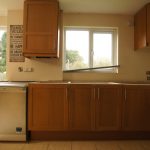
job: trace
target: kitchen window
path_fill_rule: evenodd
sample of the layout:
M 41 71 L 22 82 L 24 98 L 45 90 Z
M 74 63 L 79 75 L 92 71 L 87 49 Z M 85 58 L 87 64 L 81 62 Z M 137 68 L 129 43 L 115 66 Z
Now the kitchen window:
M 6 80 L 6 27 L 1 27 L 0 25 L 0 81 Z
M 96 70 L 116 72 L 118 65 L 118 52 L 117 48 L 118 43 L 117 38 L 117 28 L 77 28 L 65 27 L 64 30 L 64 53 L 63 70 L 66 71 L 71 71 L 92 70 Z

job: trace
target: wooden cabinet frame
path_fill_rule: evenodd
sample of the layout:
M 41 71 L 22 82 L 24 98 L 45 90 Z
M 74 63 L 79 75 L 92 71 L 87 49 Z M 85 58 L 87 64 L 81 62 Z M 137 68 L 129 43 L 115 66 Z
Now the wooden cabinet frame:
M 59 25 L 60 17 L 59 4 L 57 1 L 49 0 L 51 1 L 45 0 L 33 0 L 35 1 L 30 0 L 26 0 L 24 3 L 24 30 L 23 49 L 23 55 L 26 57 L 58 57 L 59 55 Z
M 69 130 L 76 131 L 90 131 L 94 130 L 95 126 L 94 117 L 95 112 L 94 111 L 94 90 L 92 86 L 87 84 L 74 84 L 69 86 L 69 98 L 68 96 L 69 104 Z
M 124 91 L 125 89 L 125 99 L 123 102 L 123 117 L 122 130 L 129 131 L 150 131 L 150 118 L 149 120 L 150 114 L 150 86 L 142 85 L 126 85 Z
M 29 91 L 28 110 L 28 124 L 29 130 L 36 131 L 63 131 L 68 129 L 68 107 L 67 90 L 67 86 L 62 84 L 63 85 L 53 84 L 30 84 L 29 87 Z
M 123 89 L 121 85 L 97 85 L 95 88 L 96 93 L 95 100 L 95 106 L 96 126 L 96 130 L 99 131 L 120 131 L 121 129 L 122 118 L 123 96 Z
M 135 50 L 147 47 L 150 47 L 150 3 L 146 5 L 143 8 L 137 12 L 134 17 L 134 48 Z
M 128 131 L 133 132 L 137 132 L 150 131 L 150 118 L 149 120 L 150 112 L 150 86 L 146 85 L 119 85 L 87 84 L 36 84 L 32 83 L 34 84 L 29 84 L 29 89 L 28 112 L 28 122 L 29 130 L 34 131 L 55 131 L 78 132 L 115 132 L 124 132 Z M 50 117 L 53 122 L 48 121 Z M 54 111 L 48 111 L 52 109 Z

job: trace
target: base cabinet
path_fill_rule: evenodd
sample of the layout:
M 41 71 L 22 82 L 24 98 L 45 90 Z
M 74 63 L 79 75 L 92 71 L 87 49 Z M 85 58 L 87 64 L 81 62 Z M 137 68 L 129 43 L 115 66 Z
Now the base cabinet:
M 96 130 L 101 131 L 115 131 L 121 130 L 121 121 L 122 109 L 123 95 L 123 91 L 121 86 L 111 85 L 108 85 L 104 86 L 96 86 L 95 90 L 96 92 L 96 97 L 95 95 L 96 101 L 96 105 L 95 105 L 96 110 L 95 114 L 96 118 Z
M 59 135 L 58 131 L 59 132 L 63 132 L 66 136 L 70 136 L 73 132 L 79 135 L 85 133 L 89 133 L 96 134 L 97 137 L 102 134 L 106 132 L 112 136 L 115 132 L 117 134 L 122 133 L 126 135 L 131 132 L 138 133 L 142 132 L 142 134 L 144 133 L 150 132 L 150 118 L 149 120 L 150 112 L 150 85 L 136 85 L 106 84 L 107 85 L 99 84 L 38 84 L 29 84 L 28 112 L 28 127 L 29 131 L 38 132 L 36 131 L 55 132 Z
M 29 85 L 29 92 L 28 111 L 28 126 L 29 130 L 33 130 L 46 131 L 57 131 L 66 130 L 68 125 L 68 109 L 67 92 L 67 88 L 65 85 L 43 84 L 33 84 Z
M 150 131 L 150 86 L 146 86 L 138 85 L 140 86 L 135 85 L 125 86 L 125 98 L 124 102 L 123 117 L 123 130 L 136 131 Z
M 75 85 L 71 85 L 69 89 L 69 130 L 84 131 L 89 131 L 93 130 L 94 126 L 94 108 L 93 93 L 93 89 L 91 85 L 79 85 L 73 84 Z

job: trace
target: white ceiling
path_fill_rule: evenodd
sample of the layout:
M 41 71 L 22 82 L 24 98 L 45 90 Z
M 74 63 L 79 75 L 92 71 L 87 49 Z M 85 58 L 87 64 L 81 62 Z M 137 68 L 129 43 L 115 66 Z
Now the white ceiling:
M 65 12 L 69 12 L 88 13 L 86 12 L 95 13 L 104 13 L 123 14 L 135 14 L 139 9 L 145 5 L 145 4 L 150 2 L 150 0 L 57 0 L 60 2 L 60 6 L 63 11 Z M 0 0 L 0 15 L 5 15 L 7 14 L 7 10 L 22 9 L 23 9 L 23 4 L 24 0 Z

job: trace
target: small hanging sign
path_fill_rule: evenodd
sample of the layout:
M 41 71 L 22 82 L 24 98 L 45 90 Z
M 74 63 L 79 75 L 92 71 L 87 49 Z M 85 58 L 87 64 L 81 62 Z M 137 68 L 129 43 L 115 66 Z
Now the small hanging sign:
M 10 62 L 23 62 L 25 61 L 25 57 L 24 57 L 22 52 L 23 50 L 23 25 L 10 25 Z

